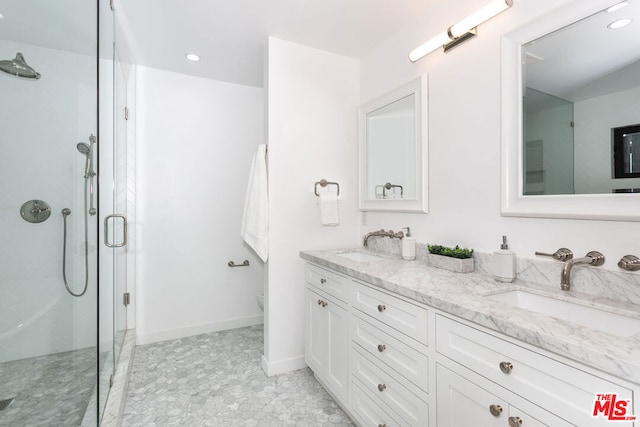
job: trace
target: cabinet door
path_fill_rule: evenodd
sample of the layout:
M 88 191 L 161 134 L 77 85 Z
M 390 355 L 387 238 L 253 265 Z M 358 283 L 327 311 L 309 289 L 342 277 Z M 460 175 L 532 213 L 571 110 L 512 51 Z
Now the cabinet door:
M 305 360 L 307 364 L 323 381 L 340 401 L 347 402 L 348 366 L 348 311 L 339 305 L 336 300 L 327 298 L 324 294 L 315 292 L 307 287 L 306 294 L 306 325 Z
M 460 427 L 464 426 L 489 427 L 508 426 L 508 403 L 496 397 L 480 387 L 468 381 L 439 364 L 436 366 L 437 398 L 437 427 Z
M 325 314 L 326 330 L 328 334 L 327 344 L 327 356 L 325 376 L 329 386 L 339 401 L 347 402 L 348 366 L 349 343 L 348 338 L 348 311 L 341 307 L 336 303 L 331 300 L 325 299 L 326 304 L 323 308 Z
M 323 375 L 326 369 L 326 365 L 328 358 L 328 338 L 326 310 L 323 309 L 322 304 L 323 299 L 316 293 L 307 288 L 305 295 L 306 305 L 305 312 L 306 318 L 305 351 L 305 360 L 308 366 L 318 375 Z

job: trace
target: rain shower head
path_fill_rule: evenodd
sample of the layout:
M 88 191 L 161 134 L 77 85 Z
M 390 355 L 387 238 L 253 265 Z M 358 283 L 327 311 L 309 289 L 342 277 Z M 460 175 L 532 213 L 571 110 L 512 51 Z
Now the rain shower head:
M 80 141 L 77 145 L 77 150 L 81 153 L 87 155 L 88 155 L 91 153 L 91 149 L 88 144 L 81 142 Z
M 0 60 L 0 70 L 4 72 L 18 77 L 34 79 L 38 79 L 41 77 L 40 73 L 36 72 L 33 68 L 26 63 L 24 57 L 22 53 L 18 52 L 13 60 Z

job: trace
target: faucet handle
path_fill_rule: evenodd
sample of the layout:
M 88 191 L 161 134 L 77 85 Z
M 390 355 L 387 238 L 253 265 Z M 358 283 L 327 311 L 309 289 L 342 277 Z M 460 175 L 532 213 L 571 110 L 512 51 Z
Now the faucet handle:
M 552 254 L 535 251 L 535 255 L 542 256 L 552 257 L 553 259 L 561 261 L 566 261 L 572 259 L 573 259 L 573 253 L 570 249 L 566 248 L 559 248 L 556 252 Z
M 617 264 L 619 268 L 629 271 L 636 271 L 640 270 L 640 258 L 634 255 L 624 255 L 621 259 Z

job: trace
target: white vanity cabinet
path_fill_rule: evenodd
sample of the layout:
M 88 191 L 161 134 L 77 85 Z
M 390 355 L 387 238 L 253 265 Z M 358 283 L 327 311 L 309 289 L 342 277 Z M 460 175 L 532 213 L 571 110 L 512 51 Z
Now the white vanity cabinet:
M 306 362 L 358 425 L 378 427 L 403 426 L 435 427 L 490 426 L 518 427 L 545 426 L 557 427 L 574 426 L 640 426 L 630 420 L 609 421 L 602 408 L 594 412 L 597 394 L 615 394 L 617 401 L 627 403 L 627 416 L 638 416 L 637 397 L 640 393 L 640 386 L 518 340 L 374 285 L 368 284 L 313 264 L 306 264 Z
M 428 337 L 429 311 L 423 306 L 418 305 L 355 281 L 351 285 L 351 315 L 350 319 L 351 341 L 350 366 L 351 374 L 351 406 L 354 417 L 361 425 L 416 426 L 429 426 L 429 372 Z
M 319 267 L 308 265 L 306 271 L 305 309 L 306 323 L 305 360 L 307 364 L 335 397 L 338 401 L 346 402 L 348 398 L 348 365 L 349 347 L 348 324 L 348 305 L 347 300 L 349 285 L 349 279 Z
M 618 401 L 627 400 L 632 404 L 634 395 L 632 386 L 628 386 L 586 371 L 576 364 L 535 351 L 475 327 L 439 314 L 436 318 L 436 349 L 439 357 L 437 366 L 438 426 L 448 426 L 447 420 L 454 416 L 460 405 L 477 408 L 479 418 L 482 414 L 488 422 L 475 425 L 496 425 L 511 426 L 507 423 L 495 424 L 490 414 L 490 401 L 497 395 L 507 402 L 499 404 L 505 409 L 509 407 L 509 417 L 519 416 L 523 425 L 545 425 L 554 426 L 573 425 L 582 427 L 612 425 L 601 415 L 593 417 L 595 394 L 616 393 Z M 521 415 L 513 408 L 514 400 L 519 408 L 530 413 L 532 417 Z M 468 380 L 457 377 L 441 365 L 445 365 Z M 617 421 L 615 425 L 632 426 L 633 422 Z M 529 422 L 525 424 L 525 418 L 529 418 Z M 633 409 L 630 404 L 629 415 Z

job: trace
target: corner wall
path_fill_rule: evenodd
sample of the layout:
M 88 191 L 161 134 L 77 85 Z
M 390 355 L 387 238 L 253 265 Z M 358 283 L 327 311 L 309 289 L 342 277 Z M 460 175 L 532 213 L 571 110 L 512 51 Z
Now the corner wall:
M 265 346 L 263 366 L 268 376 L 304 367 L 304 263 L 299 257 L 300 250 L 359 245 L 358 231 L 357 110 L 359 103 L 359 69 L 357 60 L 270 37 L 268 51 L 268 108 L 270 248 L 267 277 L 268 282 L 265 299 Z M 314 193 L 314 183 L 322 178 L 340 183 L 340 225 L 333 227 L 321 226 L 318 199 Z
M 257 305 L 255 295 L 263 291 L 263 266 L 258 257 L 242 243 L 240 235 L 242 213 L 251 159 L 256 147 L 264 140 L 263 109 L 263 89 L 226 83 L 139 66 L 136 75 L 136 254 L 136 322 L 137 344 L 143 344 L 163 340 L 262 323 L 263 315 Z M 240 264 L 245 258 L 251 262 L 249 268 L 230 268 L 226 265 L 231 259 Z

